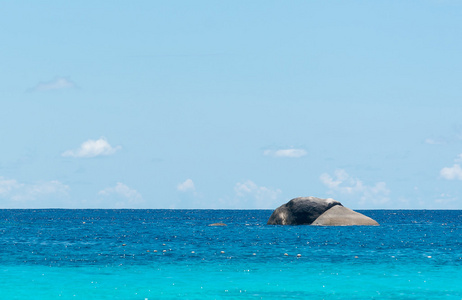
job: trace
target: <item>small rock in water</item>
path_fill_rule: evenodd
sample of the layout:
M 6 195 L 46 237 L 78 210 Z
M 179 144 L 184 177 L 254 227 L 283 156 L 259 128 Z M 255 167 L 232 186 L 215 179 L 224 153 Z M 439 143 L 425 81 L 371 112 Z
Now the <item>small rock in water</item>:
M 226 224 L 222 223 L 214 223 L 212 224 L 207 225 L 209 226 L 228 226 Z
M 301 254 L 297 254 L 297 257 L 301 257 Z

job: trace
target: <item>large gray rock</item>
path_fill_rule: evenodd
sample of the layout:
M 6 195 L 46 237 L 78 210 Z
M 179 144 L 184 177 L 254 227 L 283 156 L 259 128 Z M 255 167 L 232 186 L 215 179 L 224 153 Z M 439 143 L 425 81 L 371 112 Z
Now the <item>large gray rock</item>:
M 312 197 L 298 197 L 300 198 L 295 198 L 277 208 L 270 217 L 267 223 L 269 225 L 305 225 L 336 226 L 361 225 L 379 225 L 377 222 L 370 218 L 345 207 L 339 202 L 331 198 L 327 199 Z
M 329 209 L 316 219 L 311 225 L 328 226 L 340 226 L 363 225 L 375 226 L 379 225 L 375 220 L 360 213 L 354 211 L 344 206 L 339 205 L 333 207 Z
M 319 216 L 332 207 L 337 205 L 341 205 L 341 203 L 332 199 L 324 199 L 313 197 L 298 197 L 300 198 L 295 198 L 277 208 L 270 217 L 267 223 L 269 225 L 311 225 Z

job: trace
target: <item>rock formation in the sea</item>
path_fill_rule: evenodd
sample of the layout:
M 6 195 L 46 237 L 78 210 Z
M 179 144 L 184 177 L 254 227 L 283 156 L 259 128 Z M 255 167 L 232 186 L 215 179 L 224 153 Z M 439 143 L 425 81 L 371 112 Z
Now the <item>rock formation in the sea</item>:
M 228 226 L 226 224 L 222 223 L 214 223 L 212 224 L 207 225 L 209 226 Z
M 324 199 L 313 197 L 298 197 L 300 198 L 295 198 L 277 208 L 270 217 L 267 223 L 269 225 L 307 225 L 330 226 L 370 225 L 379 225 L 376 221 L 364 215 L 345 207 L 339 202 L 333 199 Z

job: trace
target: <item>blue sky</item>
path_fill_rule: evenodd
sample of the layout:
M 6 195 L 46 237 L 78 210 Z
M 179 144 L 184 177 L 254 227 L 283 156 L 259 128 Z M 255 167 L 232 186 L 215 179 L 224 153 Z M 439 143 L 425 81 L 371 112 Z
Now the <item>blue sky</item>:
M 462 209 L 462 39 L 462 3 L 458 1 L 55 1 L 0 1 L 0 101 L 0 208 L 274 208 L 297 196 L 331 197 L 354 209 Z

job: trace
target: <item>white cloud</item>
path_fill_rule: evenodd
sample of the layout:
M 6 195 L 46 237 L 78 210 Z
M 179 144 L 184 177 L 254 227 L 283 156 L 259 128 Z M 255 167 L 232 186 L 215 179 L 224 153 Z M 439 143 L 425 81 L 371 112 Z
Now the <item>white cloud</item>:
M 122 183 L 118 182 L 115 187 L 110 187 L 102 190 L 98 192 L 98 195 L 105 197 L 114 197 L 114 200 L 110 206 L 113 206 L 117 208 L 132 208 L 144 202 L 142 195 L 137 191 L 128 187 L 128 186 Z
M 441 168 L 440 174 L 442 177 L 448 180 L 459 179 L 457 180 L 462 180 L 462 169 L 460 165 L 459 164 L 455 164 L 451 167 L 446 167 L 442 169 Z
M 456 157 L 455 162 L 457 163 L 461 163 L 462 161 L 462 154 L 460 154 Z
M 74 82 L 68 78 L 62 77 L 56 77 L 56 78 L 50 81 L 38 83 L 36 86 L 28 90 L 33 92 L 40 91 L 45 91 L 58 90 L 76 88 L 76 86 Z
M 291 149 L 268 150 L 266 150 L 264 151 L 264 155 L 275 157 L 282 157 L 297 158 L 305 156 L 308 153 L 303 149 L 295 149 L 291 148 Z
M 453 197 L 452 195 L 444 193 L 442 193 L 434 202 L 439 205 L 446 205 L 444 206 L 450 205 L 456 202 L 457 202 L 457 197 Z
M 437 139 L 427 138 L 425 141 L 426 144 L 435 145 L 440 145 L 445 144 L 445 141 L 444 140 L 440 138 L 441 139 Z
M 80 147 L 74 150 L 68 150 L 61 154 L 65 157 L 87 158 L 99 156 L 105 156 L 113 154 L 121 148 L 120 146 L 112 147 L 103 137 L 97 140 L 89 140 L 82 143 Z
M 58 181 L 51 181 L 34 183 L 34 184 L 21 183 L 13 179 L 5 179 L 4 177 L 0 177 L 0 199 L 5 199 L 11 202 L 7 206 L 14 207 L 22 207 L 27 202 L 33 202 L 37 200 L 48 198 L 54 196 L 67 196 L 69 189 L 69 187 Z M 38 207 L 35 203 L 30 205 L 34 207 Z
M 186 192 L 190 191 L 194 192 L 195 191 L 195 187 L 194 182 L 190 179 L 186 179 L 184 182 L 177 185 L 177 190 L 182 192 Z
M 251 206 L 255 208 L 274 208 L 274 204 L 277 203 L 277 199 L 283 192 L 279 189 L 274 189 L 262 186 L 259 186 L 252 181 L 248 180 L 243 183 L 238 182 L 234 188 L 237 198 L 238 198 L 235 204 L 235 208 L 241 206 L 241 208 Z M 249 203 L 243 203 L 242 199 L 243 201 Z
M 9 180 L 5 179 L 2 177 L 0 177 L 0 196 L 4 196 L 9 194 L 12 190 L 16 190 L 20 188 L 23 185 L 19 184 L 16 180 Z
M 386 182 L 378 182 L 372 186 L 366 185 L 360 180 L 351 176 L 343 169 L 335 170 L 333 177 L 326 173 L 322 174 L 320 177 L 321 182 L 329 188 L 328 193 L 333 194 L 337 193 L 346 196 L 351 195 L 349 196 L 359 197 L 359 204 L 365 204 L 369 203 L 378 204 L 383 204 L 389 202 L 388 194 L 391 192 L 386 186 Z

